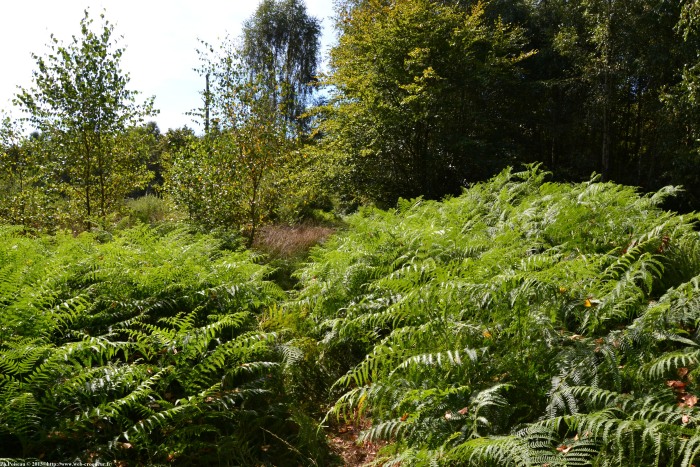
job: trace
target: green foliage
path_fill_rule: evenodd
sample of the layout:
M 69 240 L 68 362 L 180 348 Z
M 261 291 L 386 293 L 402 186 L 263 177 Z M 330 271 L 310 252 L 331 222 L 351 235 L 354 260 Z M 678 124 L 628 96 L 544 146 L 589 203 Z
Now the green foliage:
M 341 32 L 338 45 L 331 50 L 331 72 L 323 82 L 332 88 L 330 103 L 319 109 L 320 160 L 343 194 L 348 197 L 393 205 L 399 197 L 425 196 L 431 199 L 458 193 L 465 180 L 473 181 L 487 178 L 508 164 L 513 128 L 509 118 L 514 108 L 512 97 L 520 88 L 519 63 L 533 53 L 525 47 L 523 29 L 487 17 L 483 3 L 438 2 L 429 0 L 412 0 L 400 2 L 370 1 L 353 3 L 339 14 L 336 25 Z
M 44 189 L 45 185 L 41 168 L 46 163 L 38 137 L 25 137 L 26 130 L 21 122 L 13 121 L 5 115 L 0 123 L 0 190 L 4 194 L 0 199 L 0 218 L 4 223 L 23 225 L 28 229 L 35 230 L 59 221 L 57 214 L 47 214 L 49 207 L 56 204 L 56 196 Z
M 310 316 L 322 348 L 319 365 L 338 379 L 333 390 L 340 396 L 327 417 L 371 417 L 373 424 L 362 437 L 396 442 L 393 461 L 405 465 L 425 465 L 428 459 L 439 465 L 649 465 L 690 464 L 698 448 L 696 420 L 697 312 L 700 238 L 694 229 L 697 215 L 680 216 L 659 210 L 658 204 L 677 190 L 669 187 L 654 195 L 639 196 L 634 189 L 596 180 L 574 185 L 550 183 L 536 166 L 521 172 L 507 171 L 444 202 L 401 200 L 395 210 L 365 209 L 348 219 L 349 228 L 312 252 L 311 260 L 298 274 L 303 286 L 298 298 L 288 304 L 289 311 Z
M 642 0 L 454 1 L 416 0 L 397 2 L 385 0 L 341 0 L 336 2 L 338 42 L 330 51 L 330 69 L 321 82 L 329 86 L 329 98 L 315 112 L 318 144 L 314 155 L 321 175 L 346 202 L 372 203 L 391 208 L 399 197 L 436 199 L 457 194 L 463 185 L 486 180 L 510 164 L 542 162 L 562 181 L 583 181 L 595 170 L 604 178 L 654 191 L 667 184 L 682 185 L 687 189 L 676 203 L 686 210 L 697 208 L 700 199 L 698 166 L 698 75 L 698 8 L 696 0 L 672 1 Z
M 100 243 L 91 235 L 26 238 L 16 228 L 0 227 L 0 303 L 3 309 L 0 331 L 0 457 L 37 458 L 50 462 L 76 458 L 86 462 L 106 461 L 142 465 L 176 462 L 189 465 L 235 465 L 307 463 L 321 445 L 305 417 L 290 405 L 283 384 L 287 358 L 276 333 L 259 329 L 255 316 L 284 296 L 279 288 L 265 279 L 270 272 L 249 253 L 225 251 L 213 237 L 191 234 L 181 228 L 167 231 L 142 226 L 116 233 L 110 241 Z
M 144 186 L 152 175 L 140 159 L 140 151 L 124 133 L 128 126 L 137 123 L 145 116 L 152 115 L 152 98 L 143 105 L 135 104 L 136 92 L 127 89 L 129 76 L 121 71 L 120 64 L 124 49 L 117 47 L 113 38 L 114 28 L 101 14 L 103 24 L 97 32 L 93 30 L 93 21 L 86 12 L 80 24 L 82 34 L 65 46 L 52 34 L 48 54 L 43 57 L 33 54 L 37 67 L 33 74 L 34 88 L 22 89 L 15 101 L 28 115 L 28 119 L 43 136 L 43 151 L 50 154 L 40 175 L 49 185 L 44 190 L 52 190 L 66 200 L 73 220 L 84 224 L 89 230 L 95 217 L 105 219 L 131 190 Z
M 274 219 L 296 220 L 299 212 L 307 203 L 308 194 L 301 174 L 305 163 L 305 155 L 298 151 L 298 136 L 292 124 L 287 121 L 283 102 L 279 102 L 280 84 L 265 82 L 262 75 L 252 73 L 231 40 L 225 40 L 218 49 L 203 43 L 207 50 L 201 53 L 203 64 L 201 71 L 210 84 L 205 92 L 206 109 L 204 117 L 210 119 L 212 127 L 202 138 L 189 137 L 185 145 L 171 155 L 166 177 L 166 187 L 178 205 L 187 210 L 191 219 L 207 228 L 222 227 L 240 232 L 248 238 L 249 245 L 253 244 L 260 227 Z
M 187 212 L 191 220 L 207 228 L 223 227 L 244 234 L 252 241 L 258 228 L 273 217 L 277 203 L 283 193 L 281 180 L 282 170 L 286 157 L 284 136 L 266 134 L 264 130 L 257 134 L 252 127 L 243 130 L 244 134 L 219 134 L 199 139 L 192 139 L 189 145 L 177 152 L 172 158 L 166 174 L 166 189 L 178 205 Z
M 268 280 L 274 273 L 251 253 L 225 250 L 221 241 L 166 224 L 157 229 L 142 225 L 112 234 L 29 238 L 17 227 L 0 227 L 0 458 L 72 459 L 146 464 L 312 465 L 331 462 L 317 425 L 348 419 L 370 420 L 358 441 L 389 442 L 376 460 L 391 465 L 693 465 L 700 451 L 697 377 L 700 366 L 700 239 L 696 230 L 698 215 L 676 215 L 657 207 L 678 190 L 672 187 L 641 197 L 634 189 L 593 179 L 579 184 L 552 184 L 536 165 L 521 172 L 509 170 L 446 201 L 401 200 L 393 211 L 365 208 L 347 219 L 347 228 L 312 250 L 308 262 L 297 272 L 300 288 L 289 295 Z

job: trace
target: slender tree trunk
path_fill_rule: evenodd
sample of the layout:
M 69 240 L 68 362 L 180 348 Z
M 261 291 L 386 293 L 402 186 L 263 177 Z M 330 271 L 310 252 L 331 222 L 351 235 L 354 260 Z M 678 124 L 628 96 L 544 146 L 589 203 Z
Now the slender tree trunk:
M 603 120 L 602 131 L 601 161 L 602 165 L 602 180 L 607 182 L 610 178 L 610 145 L 609 140 L 610 136 L 609 117 L 609 108 L 607 90 L 608 85 L 607 82 L 608 78 L 606 73 L 604 88 L 606 88 L 604 99 L 602 116 Z
M 635 148 L 634 153 L 637 160 L 637 180 L 636 184 L 639 186 L 646 186 L 647 184 L 642 182 L 642 156 L 641 145 L 643 129 L 642 126 L 642 113 L 643 93 L 641 93 L 637 103 L 635 129 Z
M 91 182 L 92 160 L 91 148 L 87 139 L 87 135 L 83 133 L 83 137 L 85 149 L 85 172 L 84 183 L 86 207 L 86 228 L 89 232 L 92 227 L 91 219 L 92 213 L 91 199 L 90 186 Z
M 205 94 L 204 98 L 205 112 L 205 135 L 208 135 L 210 130 L 210 104 L 211 106 L 210 97 L 210 75 L 211 74 L 207 73 L 205 79 L 206 79 L 205 86 Z
M 101 134 L 98 134 L 98 150 L 97 154 L 98 160 L 99 180 L 100 188 L 100 214 L 104 223 L 106 219 L 106 187 L 105 170 L 106 172 L 105 163 L 105 154 L 104 145 L 102 141 Z

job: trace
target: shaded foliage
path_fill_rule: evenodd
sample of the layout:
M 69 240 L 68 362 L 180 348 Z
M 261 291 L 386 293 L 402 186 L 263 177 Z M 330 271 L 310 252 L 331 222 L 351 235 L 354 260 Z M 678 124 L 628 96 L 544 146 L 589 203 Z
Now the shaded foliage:
M 318 109 L 319 164 L 325 164 L 327 179 L 346 200 L 370 201 L 391 208 L 399 197 L 423 196 L 430 200 L 457 194 L 463 185 L 488 179 L 510 164 L 542 162 L 560 181 L 584 181 L 595 171 L 605 179 L 641 187 L 650 192 L 669 184 L 683 184 L 687 190 L 674 202 L 685 211 L 698 207 L 696 123 L 697 2 L 604 0 L 570 1 L 443 1 L 425 0 L 404 2 L 347 0 L 338 3 L 336 21 L 339 38 L 330 55 L 331 70 L 322 82 L 330 86 L 330 102 Z

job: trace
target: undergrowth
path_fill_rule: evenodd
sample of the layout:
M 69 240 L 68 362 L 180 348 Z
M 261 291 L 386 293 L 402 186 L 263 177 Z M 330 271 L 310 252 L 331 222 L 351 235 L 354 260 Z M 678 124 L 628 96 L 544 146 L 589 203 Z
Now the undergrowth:
M 634 189 L 596 180 L 575 185 L 547 183 L 546 174 L 533 167 L 517 174 L 509 170 L 446 201 L 403 200 L 390 212 L 369 208 L 348 219 L 349 228 L 312 252 L 310 261 L 297 273 L 304 289 L 286 306 L 290 313 L 309 317 L 318 343 L 319 365 L 335 382 L 330 394 L 335 401 L 325 419 L 370 417 L 374 424 L 363 433 L 363 439 L 392 441 L 378 465 L 692 465 L 700 447 L 697 411 L 700 301 L 700 249 L 695 215 L 682 216 L 662 211 L 658 205 L 677 190 L 671 187 L 653 195 L 640 196 Z
M 185 465 L 309 465 L 309 459 L 323 458 L 323 442 L 315 431 L 315 424 L 292 404 L 284 389 L 285 368 L 298 352 L 283 343 L 278 332 L 261 330 L 256 317 L 284 296 L 280 288 L 266 279 L 270 271 L 250 253 L 223 250 L 219 240 L 180 229 L 165 231 L 142 226 L 120 232 L 108 241 L 98 241 L 91 235 L 26 238 L 8 226 L 0 229 L 0 303 L 2 307 L 0 338 L 0 458 L 39 459 L 49 461 L 113 462 L 119 465 L 151 465 L 177 463 Z
M 676 215 L 658 207 L 676 188 L 641 197 L 634 189 L 596 180 L 573 185 L 553 183 L 535 166 L 520 172 L 507 171 L 446 201 L 402 200 L 393 211 L 366 208 L 347 219 L 347 225 L 305 256 L 304 250 L 323 235 L 276 230 L 265 233 L 266 255 L 237 250 L 225 233 L 206 235 L 168 224 L 135 227 L 114 233 L 28 237 L 19 227 L 0 228 L 0 458 L 113 462 L 120 465 L 326 465 L 339 461 L 331 457 L 320 426 L 354 422 L 365 427 L 360 438 L 384 446 L 375 465 L 573 466 L 578 465 L 697 465 L 700 446 L 697 379 L 700 371 L 700 246 L 696 214 Z M 299 285 L 274 283 L 276 260 L 306 261 L 294 274 Z

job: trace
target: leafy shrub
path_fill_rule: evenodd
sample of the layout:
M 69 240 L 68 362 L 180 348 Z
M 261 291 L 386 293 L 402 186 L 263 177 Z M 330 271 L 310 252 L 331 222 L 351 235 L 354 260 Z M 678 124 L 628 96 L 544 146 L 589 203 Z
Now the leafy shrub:
M 149 194 L 140 197 L 126 201 L 129 216 L 139 221 L 144 224 L 155 224 L 170 220 L 176 220 L 178 216 L 174 205 L 171 200 Z

